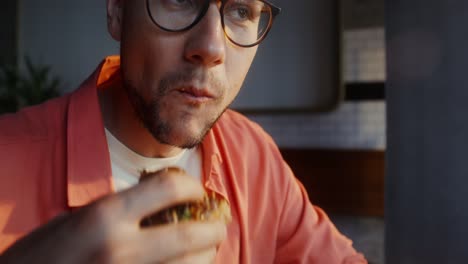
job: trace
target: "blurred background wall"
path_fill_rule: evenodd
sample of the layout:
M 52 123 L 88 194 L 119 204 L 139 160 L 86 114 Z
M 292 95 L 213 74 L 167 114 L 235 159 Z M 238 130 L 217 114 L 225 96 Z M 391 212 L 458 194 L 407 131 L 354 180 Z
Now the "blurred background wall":
M 18 20 L 17 11 L 17 0 L 2 0 L 2 7 L 0 10 L 0 62 L 12 64 L 16 63 L 17 55 L 17 18 Z
M 468 185 L 468 170 L 466 154 L 468 143 L 468 80 L 467 76 L 468 62 L 468 28 L 468 2 L 463 0 L 441 1 L 436 0 L 414 1 L 392 0 L 385 3 L 387 22 L 388 64 L 388 142 L 386 196 L 386 263 L 410 264 L 415 263 L 466 263 L 468 258 L 467 242 L 468 228 L 468 205 L 467 201 Z
M 105 0 L 95 0 L 67 1 L 61 0 L 20 0 L 18 6 L 19 22 L 18 27 L 19 31 L 18 56 L 22 58 L 28 56 L 36 63 L 50 65 L 55 73 L 62 79 L 64 92 L 73 90 L 92 73 L 99 63 L 106 55 L 118 53 L 118 44 L 112 40 L 107 32 Z

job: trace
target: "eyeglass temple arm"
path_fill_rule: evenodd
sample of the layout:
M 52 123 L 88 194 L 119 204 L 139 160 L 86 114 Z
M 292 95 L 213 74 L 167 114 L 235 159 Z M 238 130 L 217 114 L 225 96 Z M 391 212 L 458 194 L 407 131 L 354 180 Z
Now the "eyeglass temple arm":
M 262 0 L 266 3 L 271 6 L 272 10 L 272 14 L 274 17 L 280 14 L 281 12 L 281 8 L 276 6 L 271 2 L 266 0 Z

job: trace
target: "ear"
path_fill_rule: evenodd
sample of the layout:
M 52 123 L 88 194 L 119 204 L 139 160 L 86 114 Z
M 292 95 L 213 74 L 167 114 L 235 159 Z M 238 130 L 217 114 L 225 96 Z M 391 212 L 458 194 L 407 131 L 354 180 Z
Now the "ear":
M 123 10 L 123 1 L 125 0 L 107 0 L 107 22 L 108 30 L 110 34 L 115 40 L 120 41 L 121 39 L 122 24 Z

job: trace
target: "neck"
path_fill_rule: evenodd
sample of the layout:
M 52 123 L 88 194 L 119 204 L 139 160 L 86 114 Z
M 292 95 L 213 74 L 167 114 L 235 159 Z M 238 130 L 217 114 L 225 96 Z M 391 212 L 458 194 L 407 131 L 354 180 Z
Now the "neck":
M 120 81 L 111 81 L 108 85 L 104 85 L 98 89 L 98 96 L 105 127 L 121 142 L 133 151 L 145 157 L 162 158 L 170 157 L 178 154 L 183 150 L 180 148 L 164 144 L 156 140 L 148 130 L 144 126 L 136 114 Z

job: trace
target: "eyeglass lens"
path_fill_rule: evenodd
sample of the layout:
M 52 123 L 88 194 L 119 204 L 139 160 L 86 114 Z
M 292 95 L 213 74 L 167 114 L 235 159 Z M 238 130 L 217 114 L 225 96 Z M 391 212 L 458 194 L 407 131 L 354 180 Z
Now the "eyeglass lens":
M 262 39 L 267 32 L 270 26 L 272 18 L 272 11 L 270 6 L 262 1 L 258 0 L 228 0 L 223 2 L 221 11 L 224 30 L 229 39 L 239 45 L 252 45 Z M 205 10 L 206 4 L 206 0 L 148 0 L 148 6 L 150 14 L 157 25 L 164 29 L 172 31 L 181 31 L 191 26 L 197 21 Z

